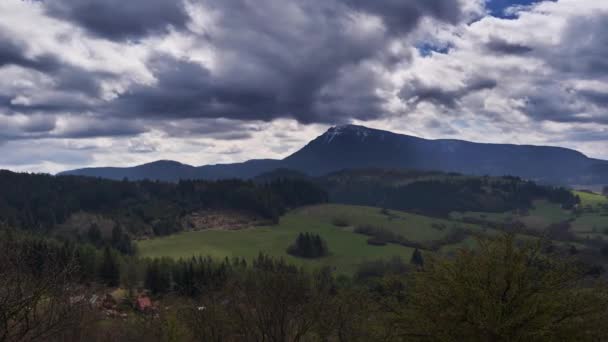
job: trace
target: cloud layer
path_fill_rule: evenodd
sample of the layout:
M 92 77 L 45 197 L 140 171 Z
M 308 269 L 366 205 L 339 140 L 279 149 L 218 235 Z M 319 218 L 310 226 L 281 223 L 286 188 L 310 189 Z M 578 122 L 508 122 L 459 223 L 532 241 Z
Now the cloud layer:
M 284 156 L 333 124 L 353 122 L 431 138 L 449 137 L 489 142 L 511 142 L 560 145 L 579 149 L 594 157 L 608 158 L 608 4 L 594 0 L 525 1 L 479 0 L 313 0 L 307 1 L 285 0 L 159 0 L 149 1 L 79 0 L 35 1 L 7 0 L 0 2 L 0 154 L 0 168 L 52 172 L 85 165 L 127 165 L 159 159 L 170 159 L 199 164 Z

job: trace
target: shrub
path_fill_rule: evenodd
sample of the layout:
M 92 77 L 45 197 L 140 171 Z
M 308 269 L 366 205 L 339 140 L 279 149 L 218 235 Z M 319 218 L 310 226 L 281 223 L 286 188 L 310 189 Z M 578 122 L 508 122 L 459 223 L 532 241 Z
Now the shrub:
M 367 241 L 367 242 L 369 245 L 378 246 L 384 246 L 388 243 L 386 241 L 381 238 L 377 237 L 373 236 L 375 237 L 370 237 Z
M 359 265 L 358 266 L 354 276 L 358 281 L 363 281 L 375 278 L 381 278 L 387 275 L 402 275 L 407 273 L 412 268 L 399 257 L 394 257 L 388 260 L 379 260 L 367 261 Z
M 350 225 L 349 220 L 343 217 L 336 217 L 332 219 L 332 224 L 337 227 L 347 227 Z
M 372 242 L 378 242 L 382 241 L 384 244 L 389 243 L 393 243 L 408 247 L 415 248 L 419 248 L 423 249 L 425 248 L 422 244 L 417 242 L 411 241 L 402 236 L 382 227 L 377 227 L 370 225 L 362 225 L 355 228 L 355 233 L 366 235 L 372 237 L 368 240 L 368 244 L 373 244 L 369 242 L 372 238 L 373 240 Z

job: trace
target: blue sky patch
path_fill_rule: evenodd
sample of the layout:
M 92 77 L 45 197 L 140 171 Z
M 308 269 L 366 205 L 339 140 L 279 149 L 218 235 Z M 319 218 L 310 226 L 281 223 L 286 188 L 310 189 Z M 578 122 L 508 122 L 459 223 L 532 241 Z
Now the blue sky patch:
M 493 16 L 501 18 L 512 18 L 512 16 L 505 14 L 505 10 L 510 7 L 514 6 L 518 6 L 525 5 L 523 6 L 534 4 L 544 0 L 488 0 L 487 3 L 487 7 L 490 11 Z

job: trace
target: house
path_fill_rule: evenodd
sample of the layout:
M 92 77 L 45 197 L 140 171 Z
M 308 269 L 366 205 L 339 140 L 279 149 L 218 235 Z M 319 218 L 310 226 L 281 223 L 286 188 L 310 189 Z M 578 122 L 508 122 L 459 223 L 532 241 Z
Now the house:
M 136 300 L 136 301 L 135 305 L 137 310 L 141 312 L 148 312 L 152 310 L 153 310 L 153 305 L 151 299 L 146 295 L 139 295 Z

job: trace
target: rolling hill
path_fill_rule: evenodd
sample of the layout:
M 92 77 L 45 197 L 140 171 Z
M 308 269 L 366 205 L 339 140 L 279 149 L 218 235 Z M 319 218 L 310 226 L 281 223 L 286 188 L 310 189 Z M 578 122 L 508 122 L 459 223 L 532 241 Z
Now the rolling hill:
M 262 173 L 279 168 L 287 168 L 315 176 L 344 169 L 367 168 L 380 168 L 430 170 L 478 175 L 511 175 L 542 182 L 561 184 L 595 184 L 608 183 L 608 161 L 592 159 L 577 151 L 560 147 L 502 144 L 486 144 L 457 140 L 431 140 L 353 125 L 345 125 L 331 128 L 298 151 L 282 160 L 265 159 L 261 160 L 251 160 L 243 163 L 208 165 L 196 167 L 170 161 L 160 161 L 133 167 L 121 168 L 90 168 L 67 171 L 60 174 L 81 175 L 117 179 L 156 179 L 168 181 L 176 181 L 180 179 L 252 178 Z

